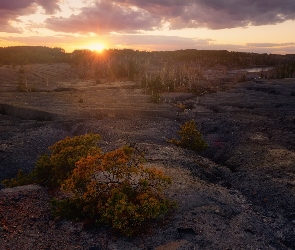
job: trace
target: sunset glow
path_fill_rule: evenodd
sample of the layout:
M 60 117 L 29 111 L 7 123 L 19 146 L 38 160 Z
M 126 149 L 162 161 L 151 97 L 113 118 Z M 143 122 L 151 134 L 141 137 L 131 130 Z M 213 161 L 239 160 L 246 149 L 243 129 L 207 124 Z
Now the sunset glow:
M 98 44 L 92 44 L 87 46 L 87 49 L 100 53 L 102 53 L 104 49 L 106 49 L 105 45 L 100 43 L 96 43 Z
M 106 48 L 127 48 L 143 50 L 175 50 L 182 49 L 221 50 L 266 53 L 295 54 L 295 38 L 293 34 L 295 29 L 295 8 L 294 1 L 284 0 L 279 1 L 275 0 L 264 1 L 246 0 L 241 5 L 239 0 L 226 1 L 214 0 L 207 1 L 203 0 L 190 0 L 178 1 L 166 0 L 152 1 L 134 0 L 126 1 L 116 0 L 112 1 L 106 0 L 61 0 L 41 1 L 31 0 L 21 1 L 1 0 L 0 7 L 0 46 L 30 45 L 35 46 L 61 47 L 70 52 L 81 47 L 102 52 Z

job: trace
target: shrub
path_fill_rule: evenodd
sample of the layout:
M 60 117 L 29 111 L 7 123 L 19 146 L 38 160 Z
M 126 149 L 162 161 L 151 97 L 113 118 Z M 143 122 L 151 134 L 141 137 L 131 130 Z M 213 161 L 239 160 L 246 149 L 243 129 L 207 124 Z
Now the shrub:
M 168 141 L 178 146 L 180 146 L 187 149 L 190 149 L 196 152 L 200 152 L 206 149 L 207 149 L 208 145 L 207 144 L 204 140 L 201 133 L 197 130 L 196 125 L 194 120 L 190 120 L 192 121 L 187 122 L 181 126 L 180 130 L 177 131 L 181 138 L 181 140 L 172 139 Z
M 23 74 L 27 71 L 26 70 L 22 64 L 21 67 L 19 69 L 18 73 Z
M 89 155 L 94 155 L 101 151 L 100 150 L 97 145 L 98 141 L 101 139 L 100 135 L 91 133 L 83 135 L 79 136 L 76 136 L 72 138 L 68 137 L 54 144 L 53 146 L 49 147 L 51 154 L 50 156 L 46 155 L 40 156 L 36 164 L 36 167 L 32 173 L 35 180 L 37 180 L 39 184 L 43 184 L 49 186 L 57 187 L 66 179 L 67 179 L 72 170 L 75 168 L 75 163 L 83 157 L 87 157 Z
M 37 161 L 34 170 L 30 174 L 26 175 L 22 172 L 15 178 L 5 180 L 1 183 L 7 187 L 9 187 L 36 183 L 34 184 L 39 184 L 54 188 L 55 187 L 59 187 L 62 182 L 63 181 L 68 178 L 68 176 L 75 167 L 75 163 L 83 157 L 96 154 L 101 151 L 100 150 L 97 145 L 97 142 L 101 139 L 100 135 L 91 133 L 85 135 L 77 136 L 72 138 L 68 137 L 54 144 L 53 146 L 49 147 L 50 155 L 46 154 L 39 157 Z
M 34 86 L 33 85 L 30 89 L 31 92 L 39 92 L 39 90 Z
M 161 102 L 161 98 L 159 93 L 153 93 L 150 98 L 150 101 L 153 103 L 160 103 Z
M 146 168 L 142 166 L 140 156 L 136 155 L 134 149 L 129 147 L 125 147 L 105 154 L 97 154 L 83 158 L 76 163 L 76 167 L 72 173 L 62 186 L 62 190 L 70 194 L 70 198 L 64 199 L 59 201 L 55 201 L 55 213 L 71 218 L 86 218 L 98 223 L 106 223 L 116 230 L 128 236 L 134 235 L 138 229 L 141 229 L 151 221 L 160 218 L 166 214 L 172 206 L 172 202 L 165 198 L 162 191 L 164 187 L 171 183 L 171 179 L 160 171 L 154 168 Z
M 183 112 L 186 108 L 185 104 L 181 103 L 182 102 L 177 102 L 174 106 L 177 108 L 181 109 Z
M 156 221 L 164 217 L 175 204 L 165 197 L 163 191 L 171 182 L 171 178 L 163 174 L 163 172 L 155 168 L 147 168 L 142 165 L 143 161 L 143 157 L 133 148 L 127 146 L 104 154 L 101 151 L 97 146 L 100 136 L 96 134 L 88 134 L 62 140 L 49 147 L 50 154 L 45 154 L 39 157 L 34 170 L 27 176 L 20 170 L 16 178 L 4 180 L 2 183 L 7 187 L 36 183 L 45 185 L 51 188 L 60 188 L 64 195 L 59 194 L 59 198 L 52 199 L 53 210 L 54 214 L 60 216 L 75 220 L 81 219 L 91 223 L 104 224 L 110 225 L 114 229 L 128 236 L 131 236 L 145 228 L 152 222 Z
M 27 92 L 27 89 L 25 84 L 21 83 L 19 83 L 17 87 L 17 92 Z
M 242 74 L 244 75 L 240 76 L 239 82 L 246 82 L 247 81 L 247 77 L 246 74 Z
M 5 187 L 9 188 L 17 186 L 27 185 L 32 183 L 31 179 L 22 171 L 24 170 L 19 170 L 17 174 L 16 178 L 6 179 L 1 182 Z

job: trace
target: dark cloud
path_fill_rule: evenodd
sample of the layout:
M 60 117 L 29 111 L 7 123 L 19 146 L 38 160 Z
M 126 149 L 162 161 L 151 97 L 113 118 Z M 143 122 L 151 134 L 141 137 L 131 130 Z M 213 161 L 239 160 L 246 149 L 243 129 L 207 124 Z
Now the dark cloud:
M 211 29 L 218 29 L 240 27 L 246 27 L 250 25 L 257 25 L 274 24 L 295 19 L 295 0 L 185 0 L 112 0 L 95 0 L 93 6 L 86 6 L 80 10 L 82 13 L 65 18 L 52 17 L 46 20 L 46 26 L 50 29 L 57 31 L 62 31 L 72 33 L 85 33 L 92 32 L 96 33 L 107 32 L 133 33 L 139 30 L 147 30 L 160 29 L 167 25 L 171 29 L 176 29 L 205 27 Z M 63 0 L 0 0 L 0 26 L 2 29 L 8 29 L 9 21 L 16 20 L 18 16 L 30 14 L 35 12 L 37 6 L 42 6 L 47 14 L 52 14 L 59 9 L 59 2 Z
M 34 11 L 34 7 L 32 5 L 32 0 L 17 1 L 15 0 L 1 0 L 0 5 L 0 21 L 1 31 L 8 29 L 10 25 L 9 26 L 9 21 L 15 20 L 18 16 L 28 14 Z
M 36 4 L 44 8 L 46 14 L 52 14 L 59 10 L 60 10 L 59 5 L 58 5 L 60 1 L 61 0 L 35 0 Z
M 155 27 L 161 25 L 161 19 L 152 17 L 147 11 L 140 9 L 133 8 L 132 6 L 128 6 L 115 4 L 110 1 L 100 1 L 95 4 L 95 6 L 88 7 L 84 7 L 81 13 L 77 15 L 73 15 L 68 18 L 62 18 L 52 17 L 46 20 L 47 28 L 57 31 L 86 33 L 90 32 L 99 33 L 114 31 L 123 32 L 134 32 L 138 30 L 151 30 Z
M 13 11 L 15 12 L 16 11 L 22 10 L 28 8 L 31 4 L 35 2 L 34 0 L 1 0 L 0 5 L 0 10 Z
M 116 0 L 112 1 L 104 0 L 97 0 L 95 5 L 83 8 L 81 13 L 67 18 L 51 18 L 47 20 L 47 27 L 57 31 L 74 32 L 109 32 L 113 31 L 120 32 L 127 32 L 139 30 L 151 30 L 155 28 L 161 29 L 163 25 L 168 23 L 170 29 L 175 29 L 205 27 L 212 29 L 218 29 L 240 27 L 246 27 L 249 25 L 258 25 L 273 24 L 295 19 L 295 0 L 195 0 L 149 0 Z M 46 3 L 46 0 L 39 0 Z
M 11 20 L 12 21 L 16 21 L 19 16 L 32 14 L 36 12 L 37 6 L 42 6 L 47 14 L 53 14 L 56 10 L 60 10 L 58 4 L 60 0 L 1 0 L 0 3 L 0 31 L 3 32 L 20 32 L 20 30 L 10 25 Z
M 189 6 L 191 1 L 189 0 L 181 0 L 183 1 L 175 0 L 153 0 L 149 1 L 139 0 L 116 0 L 114 1 L 123 5 L 135 6 L 137 7 L 145 10 L 152 14 L 157 15 L 163 15 L 163 17 L 168 16 L 178 16 L 182 14 L 184 6 Z
M 153 0 L 149 1 L 143 0 L 115 0 L 120 4 L 137 6 L 137 7 L 145 10 L 154 15 L 162 18 L 162 20 L 171 23 L 170 28 L 174 29 L 196 27 L 206 27 L 211 29 L 215 29 L 239 27 L 244 27 L 248 25 L 259 25 L 279 23 L 288 20 L 294 20 L 295 16 L 295 0 L 209 0 L 184 0 L 180 1 L 176 0 Z
M 60 18 L 52 17 L 46 20 L 47 28 L 57 31 L 86 33 L 91 32 L 97 33 L 104 32 L 116 32 L 125 33 L 136 32 L 139 30 L 150 30 L 162 28 L 166 21 L 166 16 L 177 16 L 181 13 L 179 8 L 183 5 L 176 2 L 179 1 L 172 1 L 174 2 L 172 6 L 169 5 L 171 1 L 164 1 L 164 3 L 155 0 L 149 1 L 130 1 L 118 0 L 114 1 L 104 0 L 97 1 L 94 6 L 89 6 L 82 8 L 81 13 L 77 15 L 73 15 L 68 18 Z
M 287 20 L 293 20 L 295 17 L 295 1 L 291 0 L 241 0 L 199 0 L 200 6 L 208 11 L 208 15 L 207 22 L 209 28 L 224 28 L 241 27 L 249 25 L 258 25 L 273 24 L 283 22 Z
M 38 5 L 43 7 L 47 14 L 53 14 L 56 10 L 60 10 L 59 9 L 58 3 L 61 1 L 59 0 L 1 0 L 0 5 L 0 11 L 9 11 L 14 13 L 18 16 L 18 11 L 24 12 L 29 11 L 29 13 L 32 9 L 32 6 L 36 6 Z M 21 12 L 19 15 L 23 15 Z
M 22 31 L 22 30 L 11 25 L 7 24 L 2 24 L 2 25 L 0 24 L 0 32 L 11 33 L 21 33 Z M 1 23 L 1 17 L 0 19 L 0 23 Z

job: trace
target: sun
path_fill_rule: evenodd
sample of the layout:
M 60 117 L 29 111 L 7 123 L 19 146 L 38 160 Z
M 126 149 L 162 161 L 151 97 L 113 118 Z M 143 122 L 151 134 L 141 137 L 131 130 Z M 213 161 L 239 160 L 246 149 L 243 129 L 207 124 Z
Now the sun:
M 97 44 L 92 44 L 86 47 L 91 50 L 99 53 L 103 52 L 104 48 L 105 50 L 105 45 L 101 43 L 95 43 Z

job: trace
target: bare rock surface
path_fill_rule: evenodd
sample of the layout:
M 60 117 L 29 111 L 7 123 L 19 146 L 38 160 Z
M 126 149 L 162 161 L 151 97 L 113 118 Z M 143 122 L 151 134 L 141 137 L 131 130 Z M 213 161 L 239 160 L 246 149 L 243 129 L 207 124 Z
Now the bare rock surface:
M 148 234 L 129 239 L 115 234 L 106 228 L 94 229 L 87 229 L 83 223 L 75 223 L 54 218 L 50 209 L 50 194 L 44 189 L 38 186 L 27 186 L 0 190 L 0 249 L 172 249 L 294 249 L 295 243 L 295 151 L 295 114 L 294 79 L 250 81 L 227 86 L 224 91 L 200 96 L 184 93 L 168 93 L 162 95 L 163 104 L 153 104 L 134 83 L 127 81 L 101 84 L 97 85 L 94 81 L 78 79 L 74 71 L 66 64 L 53 65 L 34 65 L 30 66 L 31 78 L 30 82 L 39 92 L 17 92 L 17 69 L 0 70 L 0 180 L 14 177 L 19 168 L 27 172 L 32 170 L 38 155 L 45 153 L 48 147 L 66 136 L 80 135 L 88 132 L 99 133 L 103 138 L 99 146 L 106 151 L 111 150 L 129 143 L 145 153 L 147 165 L 155 166 L 172 176 L 173 182 L 166 194 L 179 204 L 173 214 L 167 221 L 150 229 Z M 209 145 L 209 149 L 200 156 L 192 152 L 169 144 L 166 140 L 177 136 L 176 132 L 180 124 L 194 118 Z

